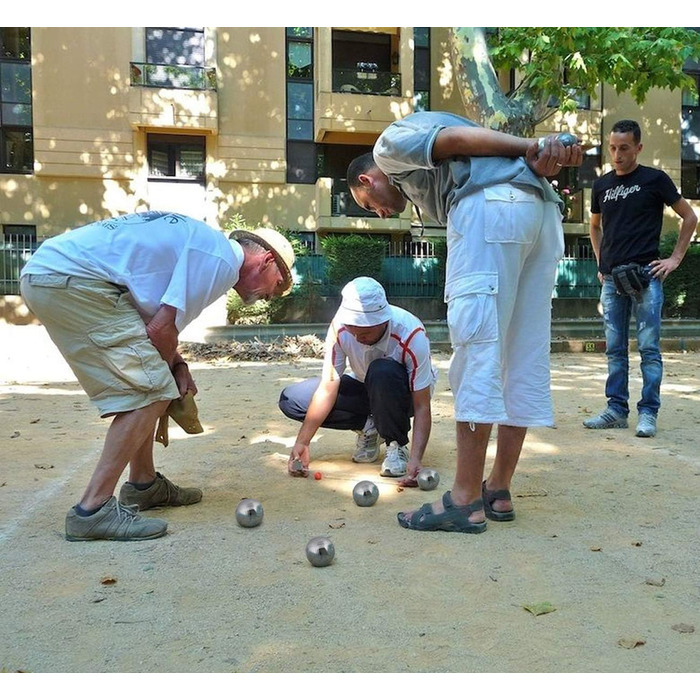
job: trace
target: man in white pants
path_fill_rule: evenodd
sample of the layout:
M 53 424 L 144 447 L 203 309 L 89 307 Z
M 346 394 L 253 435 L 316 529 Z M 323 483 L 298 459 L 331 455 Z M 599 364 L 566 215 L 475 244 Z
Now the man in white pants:
M 173 400 L 197 389 L 186 363 L 177 351 L 178 333 L 217 298 L 233 287 L 245 303 L 286 293 L 292 286 L 291 268 L 295 260 L 290 242 L 273 230 L 235 231 L 229 237 L 202 222 L 178 214 L 161 212 L 145 212 L 97 222 L 46 240 L 22 270 L 21 293 L 28 307 L 41 321 L 102 417 L 113 417 L 101 455 L 83 496 L 65 517 L 67 540 L 142 540 L 164 536 L 168 522 L 158 518 L 144 518 L 137 511 L 155 507 L 192 505 L 202 499 L 202 490 L 177 486 L 155 469 L 153 451 L 154 428 Z M 120 476 L 129 464 L 129 480 L 122 485 L 118 500 L 113 494 Z
M 457 471 L 453 487 L 437 502 L 410 513 L 398 513 L 399 524 L 410 529 L 480 533 L 486 529 L 486 518 L 499 521 L 514 519 L 510 486 L 528 427 L 553 425 L 549 380 L 551 296 L 558 261 L 564 251 L 559 198 L 544 178 L 558 173 L 562 166 L 579 165 L 583 157 L 579 145 L 565 146 L 557 136 L 549 136 L 544 143 L 488 130 L 453 114 L 422 112 L 394 123 L 381 134 L 372 152 L 353 161 L 348 170 L 348 184 L 357 204 L 385 218 L 403 210 L 408 201 L 446 228 L 448 249 L 445 297 L 454 352 L 449 377 L 454 396 L 457 427 Z M 489 478 L 483 479 L 487 444 L 493 423 L 498 424 L 497 454 Z

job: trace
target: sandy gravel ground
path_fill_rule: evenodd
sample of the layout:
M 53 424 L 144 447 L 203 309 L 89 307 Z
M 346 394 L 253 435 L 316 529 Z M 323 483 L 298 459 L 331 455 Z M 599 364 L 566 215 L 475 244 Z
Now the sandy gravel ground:
M 635 438 L 633 430 L 585 431 L 580 421 L 601 408 L 606 362 L 601 354 L 553 355 L 553 382 L 558 428 L 531 430 L 513 486 L 517 519 L 512 523 L 491 523 L 483 535 L 408 532 L 397 525 L 395 512 L 416 507 L 452 484 L 455 454 L 451 396 L 446 382 L 448 356 L 438 356 L 441 376 L 434 402 L 434 430 L 425 461 L 443 477 L 439 492 L 398 491 L 395 481 L 378 477 L 378 465 L 354 465 L 350 460 L 354 435 L 322 430 L 312 448 L 322 480 L 288 478 L 284 465 L 297 428 L 278 411 L 275 400 L 285 384 L 317 374 L 320 361 L 194 364 L 205 434 L 192 437 L 172 428 L 170 447 L 155 446 L 159 468 L 177 483 L 202 486 L 206 495 L 199 505 L 156 513 L 170 522 L 168 536 L 144 543 L 68 543 L 63 536 L 64 513 L 78 500 L 96 461 L 106 429 L 41 327 L 0 327 L 0 588 L 2 595 L 0 670 L 12 672 L 411 672 L 697 672 L 700 668 L 700 379 L 698 354 L 667 354 L 659 435 L 651 440 Z M 314 535 L 330 536 L 338 552 L 332 567 L 312 568 L 305 558 L 305 544 Z M 252 529 L 238 527 L 233 513 L 242 497 L 258 498 L 266 509 L 262 526 Z M 370 509 L 355 506 L 350 495 L 355 482 L 370 478 L 380 487 L 380 500 Z M 546 603 L 552 611 L 537 615 L 525 609 Z M 637 395 L 641 383 L 635 366 L 631 387 Z

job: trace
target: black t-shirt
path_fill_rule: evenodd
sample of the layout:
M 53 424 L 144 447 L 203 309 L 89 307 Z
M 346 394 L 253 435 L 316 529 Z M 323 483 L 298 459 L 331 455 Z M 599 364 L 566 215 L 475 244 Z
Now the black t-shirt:
M 630 173 L 619 177 L 613 170 L 594 182 L 592 192 L 591 213 L 602 214 L 602 237 L 599 270 L 606 275 L 615 266 L 631 262 L 646 264 L 659 258 L 659 244 L 663 219 L 664 206 L 674 204 L 681 197 L 670 177 L 663 171 L 645 166 L 639 165 Z

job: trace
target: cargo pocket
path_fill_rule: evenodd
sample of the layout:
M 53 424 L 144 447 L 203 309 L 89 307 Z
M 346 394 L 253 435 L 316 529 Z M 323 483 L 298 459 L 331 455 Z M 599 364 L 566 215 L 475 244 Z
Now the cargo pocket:
M 448 305 L 447 319 L 452 345 L 455 347 L 472 343 L 484 343 L 498 341 L 498 322 L 496 301 L 498 290 L 498 277 L 496 273 L 471 273 L 448 285 L 445 291 L 445 300 Z
M 542 225 L 543 213 L 543 201 L 535 192 L 507 185 L 498 185 L 484 189 L 485 204 L 484 235 L 487 243 L 496 243 L 533 244 Z
M 92 343 L 101 350 L 101 358 L 109 369 L 114 377 L 119 380 L 113 386 L 122 388 L 125 393 L 134 390 L 141 392 L 151 392 L 156 386 L 154 378 L 148 370 L 148 363 L 157 351 L 146 335 L 145 328 L 139 329 L 134 326 L 133 322 L 118 322 L 97 327 L 88 332 L 88 336 Z

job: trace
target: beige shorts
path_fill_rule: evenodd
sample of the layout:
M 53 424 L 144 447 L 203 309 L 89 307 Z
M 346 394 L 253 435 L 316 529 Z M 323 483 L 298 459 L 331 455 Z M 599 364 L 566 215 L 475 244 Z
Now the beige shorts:
M 133 303 L 130 293 L 125 288 L 102 281 L 52 274 L 48 275 L 27 275 L 21 279 L 21 294 L 28 307 L 43 324 L 92 402 L 96 405 L 102 417 L 143 408 L 159 401 L 179 398 L 179 391 L 170 369 L 146 334 L 145 324 Z

